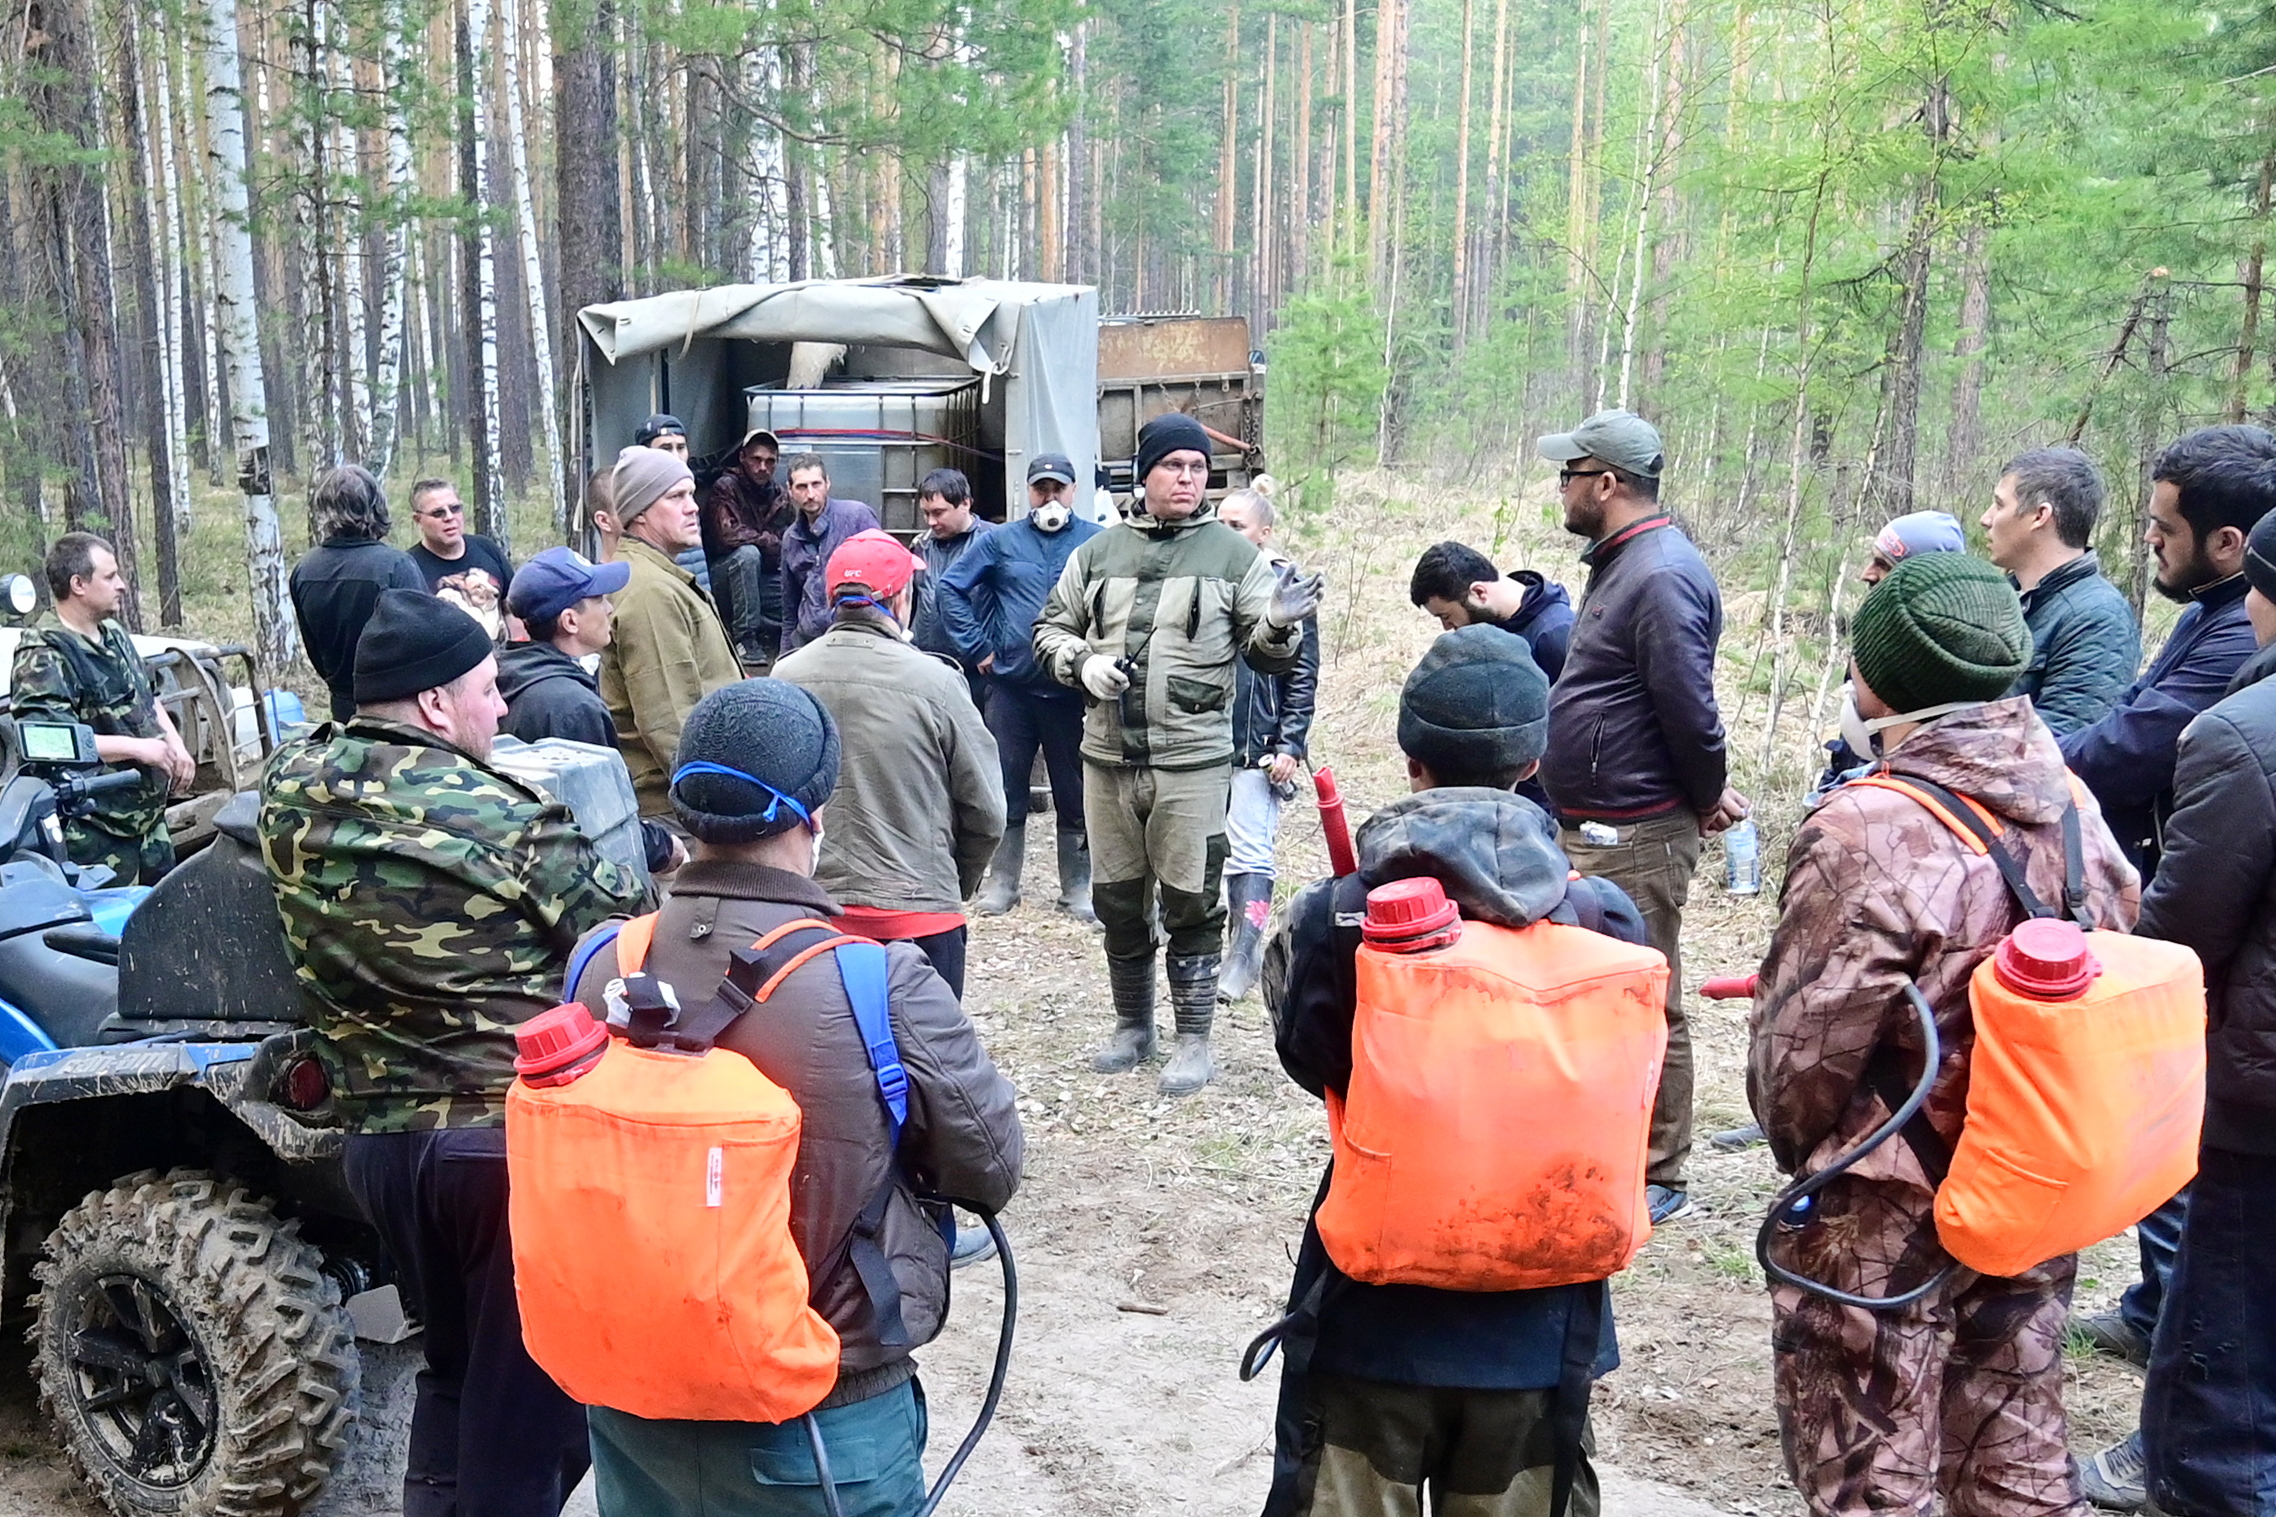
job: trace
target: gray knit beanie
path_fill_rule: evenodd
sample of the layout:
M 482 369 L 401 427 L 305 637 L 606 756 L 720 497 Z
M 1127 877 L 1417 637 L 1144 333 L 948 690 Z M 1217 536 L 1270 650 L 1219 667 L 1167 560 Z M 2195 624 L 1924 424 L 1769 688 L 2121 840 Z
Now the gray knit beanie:
M 806 824 L 837 788 L 841 745 L 835 724 L 820 700 L 797 684 L 761 676 L 717 689 L 696 703 L 682 731 L 670 793 L 675 813 L 699 841 L 723 844 L 750 843 Z
M 1478 774 L 1519 768 L 1540 759 L 1546 746 L 1549 685 L 1524 638 L 1482 622 L 1440 635 L 1409 675 L 1401 691 L 1397 736 L 1402 752 L 1438 774 Z
M 685 462 L 672 454 L 654 448 L 634 446 L 621 451 L 612 474 L 612 491 L 615 513 L 620 528 L 627 527 L 680 481 L 693 481 L 692 473 Z

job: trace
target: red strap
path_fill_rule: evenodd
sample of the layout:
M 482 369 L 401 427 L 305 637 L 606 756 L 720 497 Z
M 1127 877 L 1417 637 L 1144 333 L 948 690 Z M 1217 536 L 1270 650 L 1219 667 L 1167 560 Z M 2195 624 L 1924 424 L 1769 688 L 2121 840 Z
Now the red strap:
M 620 929 L 614 945 L 619 978 L 640 972 L 651 947 L 659 915 L 653 912 L 627 920 Z

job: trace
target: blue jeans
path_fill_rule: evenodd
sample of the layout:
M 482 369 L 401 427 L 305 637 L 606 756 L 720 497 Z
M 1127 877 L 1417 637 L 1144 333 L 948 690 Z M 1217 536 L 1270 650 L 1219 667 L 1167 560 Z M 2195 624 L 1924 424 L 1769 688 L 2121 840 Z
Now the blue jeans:
M 823 1517 L 826 1511 L 804 1420 L 775 1424 L 650 1420 L 596 1406 L 588 1412 L 599 1517 Z M 926 1496 L 923 1456 L 928 1424 L 921 1390 L 914 1379 L 861 1402 L 815 1412 L 844 1517 L 908 1517 Z
M 2143 1398 L 2142 1422 L 2149 1492 L 2171 1517 L 2255 1517 L 2276 1510 L 2276 1253 L 2267 1246 L 2267 1216 L 2276 1199 L 2276 1158 L 2205 1148 L 2192 1186 L 2181 1247 L 2172 1269 L 2156 1331 Z
M 1233 771 L 1227 824 L 1228 852 L 1226 869 L 1228 874 L 1246 873 L 1275 878 L 1275 847 L 1283 804 L 1263 770 L 1254 766 Z
M 2136 1224 L 2142 1278 L 2124 1292 L 2118 1310 L 2123 1321 L 2148 1339 L 2153 1337 L 2161 1314 L 2161 1307 L 2181 1244 L 2190 1195 L 2188 1187 Z

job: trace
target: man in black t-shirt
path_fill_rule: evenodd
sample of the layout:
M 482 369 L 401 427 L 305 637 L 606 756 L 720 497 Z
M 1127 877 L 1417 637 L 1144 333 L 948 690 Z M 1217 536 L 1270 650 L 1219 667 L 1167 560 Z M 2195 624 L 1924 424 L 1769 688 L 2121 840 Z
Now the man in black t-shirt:
M 433 478 L 418 480 L 410 489 L 410 508 L 422 541 L 409 550 L 432 593 L 470 613 L 492 636 L 493 641 L 520 640 L 526 635 L 505 605 L 505 594 L 514 574 L 511 563 L 494 539 L 465 532 L 465 508 L 454 485 L 446 480 Z

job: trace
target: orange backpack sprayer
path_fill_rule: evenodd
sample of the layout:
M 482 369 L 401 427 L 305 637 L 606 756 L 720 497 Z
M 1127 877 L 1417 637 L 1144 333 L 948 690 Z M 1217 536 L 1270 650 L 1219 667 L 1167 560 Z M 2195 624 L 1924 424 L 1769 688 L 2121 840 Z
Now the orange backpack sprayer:
M 641 968 L 656 924 L 652 914 L 589 942 L 571 964 L 572 988 L 595 953 L 614 943 L 620 977 L 609 985 L 610 1021 L 604 1028 L 580 1002 L 561 1005 L 516 1028 L 519 1076 L 507 1097 L 509 1208 L 523 1335 L 532 1357 L 573 1399 L 646 1418 L 805 1424 L 827 1510 L 840 1510 L 826 1450 L 811 1412 L 837 1384 L 839 1335 L 809 1304 L 809 1273 L 789 1228 L 791 1192 L 803 1121 L 796 1100 L 743 1056 L 714 1046 L 728 1026 L 814 959 L 833 959 L 868 1051 L 895 1144 L 907 1115 L 907 1080 L 891 1030 L 885 949 L 805 919 L 785 924 L 731 957 L 728 975 L 709 1002 L 688 1010 Z M 876 1235 L 897 1182 L 892 1173 L 857 1220 L 843 1248 L 869 1296 L 881 1341 L 907 1343 L 897 1287 Z M 1007 1368 L 1018 1291 L 1007 1240 L 988 1209 L 956 1200 L 982 1217 L 1002 1257 L 1007 1291 L 994 1375 L 979 1418 L 919 1512 L 932 1512 L 991 1420 Z
M 2178 945 L 2083 927 L 2041 902 L 2002 843 L 1999 820 L 1972 801 L 1922 781 L 1881 774 L 1851 782 L 1906 795 L 1932 812 L 1967 848 L 1994 861 L 2026 917 L 1970 976 L 1970 1005 L 1975 1034 L 1964 1132 L 1948 1155 L 1920 1113 L 1942 1057 L 1933 1010 L 1914 986 L 1905 990 L 1921 1028 L 1925 1057 L 1921 1076 L 1887 1121 L 1849 1152 L 1781 1193 L 1757 1238 L 1757 1255 L 1769 1277 L 1854 1305 L 1890 1311 L 1917 1301 L 1942 1284 L 1951 1266 L 1911 1290 L 1885 1299 L 1853 1296 L 1787 1271 L 1769 1256 L 1777 1227 L 1807 1223 L 1815 1193 L 1900 1131 L 1938 1184 L 1934 1214 L 1940 1244 L 1958 1264 L 1987 1275 L 2008 1277 L 2123 1231 L 2175 1194 L 2195 1173 L 2205 1089 L 2205 1000 L 2201 967 L 2192 952 Z M 2084 906 L 2076 807 L 2065 812 L 2066 906 L 2075 918 Z M 1753 995 L 1754 976 L 1707 982 L 1708 996 Z

